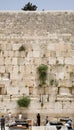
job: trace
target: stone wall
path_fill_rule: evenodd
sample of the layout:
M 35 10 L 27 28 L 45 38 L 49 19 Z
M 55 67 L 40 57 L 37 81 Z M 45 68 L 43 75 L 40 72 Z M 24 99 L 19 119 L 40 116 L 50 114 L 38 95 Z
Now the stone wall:
M 40 112 L 42 117 L 48 115 L 49 115 L 50 119 L 57 119 L 61 117 L 72 117 L 73 119 L 74 113 L 74 13 L 73 11 L 47 12 L 44 11 L 40 12 L 26 12 L 23 11 L 19 12 L 0 12 L 0 109 L 1 113 L 6 113 L 11 112 L 12 114 L 17 113 L 21 111 L 24 113 L 27 113 L 28 116 L 35 117 L 38 112 Z M 46 64 L 48 67 L 48 74 L 47 83 L 48 87 L 44 88 L 46 93 L 45 96 L 43 92 L 44 90 L 43 89 L 38 87 L 39 83 L 37 72 L 37 67 L 41 64 Z M 31 103 L 28 109 L 19 108 L 16 102 L 19 97 L 24 95 L 29 95 L 31 99 Z M 41 98 L 43 101 L 43 108 L 41 105 L 41 101 L 40 103 Z

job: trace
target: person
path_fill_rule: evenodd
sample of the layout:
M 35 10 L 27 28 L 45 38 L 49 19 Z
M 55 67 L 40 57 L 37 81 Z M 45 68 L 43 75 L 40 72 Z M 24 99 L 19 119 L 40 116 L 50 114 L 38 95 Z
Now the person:
M 41 118 L 40 120 L 40 114 L 38 112 L 37 117 L 37 126 L 40 126 L 40 122 Z
M 72 120 L 70 118 L 67 122 L 68 126 L 68 129 L 72 129 Z
M 9 120 L 11 117 L 11 112 L 9 112 L 8 114 Z
M 22 113 L 20 111 L 19 116 L 19 120 L 23 119 L 22 118 Z
M 2 115 L 1 120 L 1 130 L 5 130 L 5 120 L 4 115 Z
M 48 116 L 46 116 L 46 125 L 48 122 Z

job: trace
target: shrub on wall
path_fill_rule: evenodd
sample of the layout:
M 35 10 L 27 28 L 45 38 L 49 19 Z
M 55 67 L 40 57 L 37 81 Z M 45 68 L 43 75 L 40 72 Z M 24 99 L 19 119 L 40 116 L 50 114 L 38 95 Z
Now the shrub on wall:
M 47 74 L 48 66 L 43 64 L 42 64 L 41 65 L 40 64 L 38 68 L 37 68 L 39 76 L 40 83 L 41 85 L 46 84 Z
M 19 98 L 17 101 L 18 105 L 21 107 L 28 107 L 30 103 L 31 99 L 30 98 L 26 96 L 26 97 Z

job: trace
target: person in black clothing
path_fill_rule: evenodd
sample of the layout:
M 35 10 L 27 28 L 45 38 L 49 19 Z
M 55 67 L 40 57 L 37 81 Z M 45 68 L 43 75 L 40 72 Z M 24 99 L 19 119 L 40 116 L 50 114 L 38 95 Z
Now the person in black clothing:
M 5 119 L 3 115 L 2 114 L 1 121 L 1 130 L 5 130 Z
M 40 126 L 40 114 L 38 112 L 37 117 L 37 126 Z
M 48 116 L 46 116 L 46 125 L 49 121 L 48 120 Z

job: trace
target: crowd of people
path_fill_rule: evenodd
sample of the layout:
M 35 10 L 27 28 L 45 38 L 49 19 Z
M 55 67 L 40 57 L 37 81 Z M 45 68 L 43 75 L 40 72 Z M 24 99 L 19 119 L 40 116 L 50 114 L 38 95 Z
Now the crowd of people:
M 64 128 L 66 128 L 66 130 L 74 130 L 73 127 L 73 123 L 71 119 L 66 120 L 68 121 L 60 122 L 61 123 L 61 127 L 57 127 L 61 130 Z M 45 123 L 44 125 L 46 126 L 50 126 L 51 124 L 54 125 L 55 124 L 56 125 L 57 124 L 58 126 L 58 122 L 56 123 L 51 123 L 48 118 L 48 116 L 46 116 Z M 37 124 L 35 125 L 40 126 L 41 120 L 40 114 L 38 112 L 37 117 Z
M 66 122 L 62 122 L 62 126 L 64 126 L 68 129 L 66 130 L 74 130 L 72 126 L 73 126 L 72 120 L 70 119 L 69 118 Z M 1 130 L 5 130 L 5 119 L 4 115 L 2 115 L 0 120 L 1 124 Z M 36 120 L 36 124 L 34 125 L 39 126 L 41 125 L 41 117 L 39 112 L 36 117 L 37 119 Z M 15 119 L 13 118 L 11 118 L 11 113 L 9 113 L 8 118 L 8 125 L 10 125 L 10 124 L 15 122 Z M 47 115 L 45 119 L 45 124 L 43 125 L 47 126 L 50 126 L 51 124 Z M 20 121 L 22 118 L 22 113 L 19 113 L 18 118 Z M 62 128 L 60 129 L 62 130 Z M 12 119 L 12 120 L 11 121 L 11 119 Z

